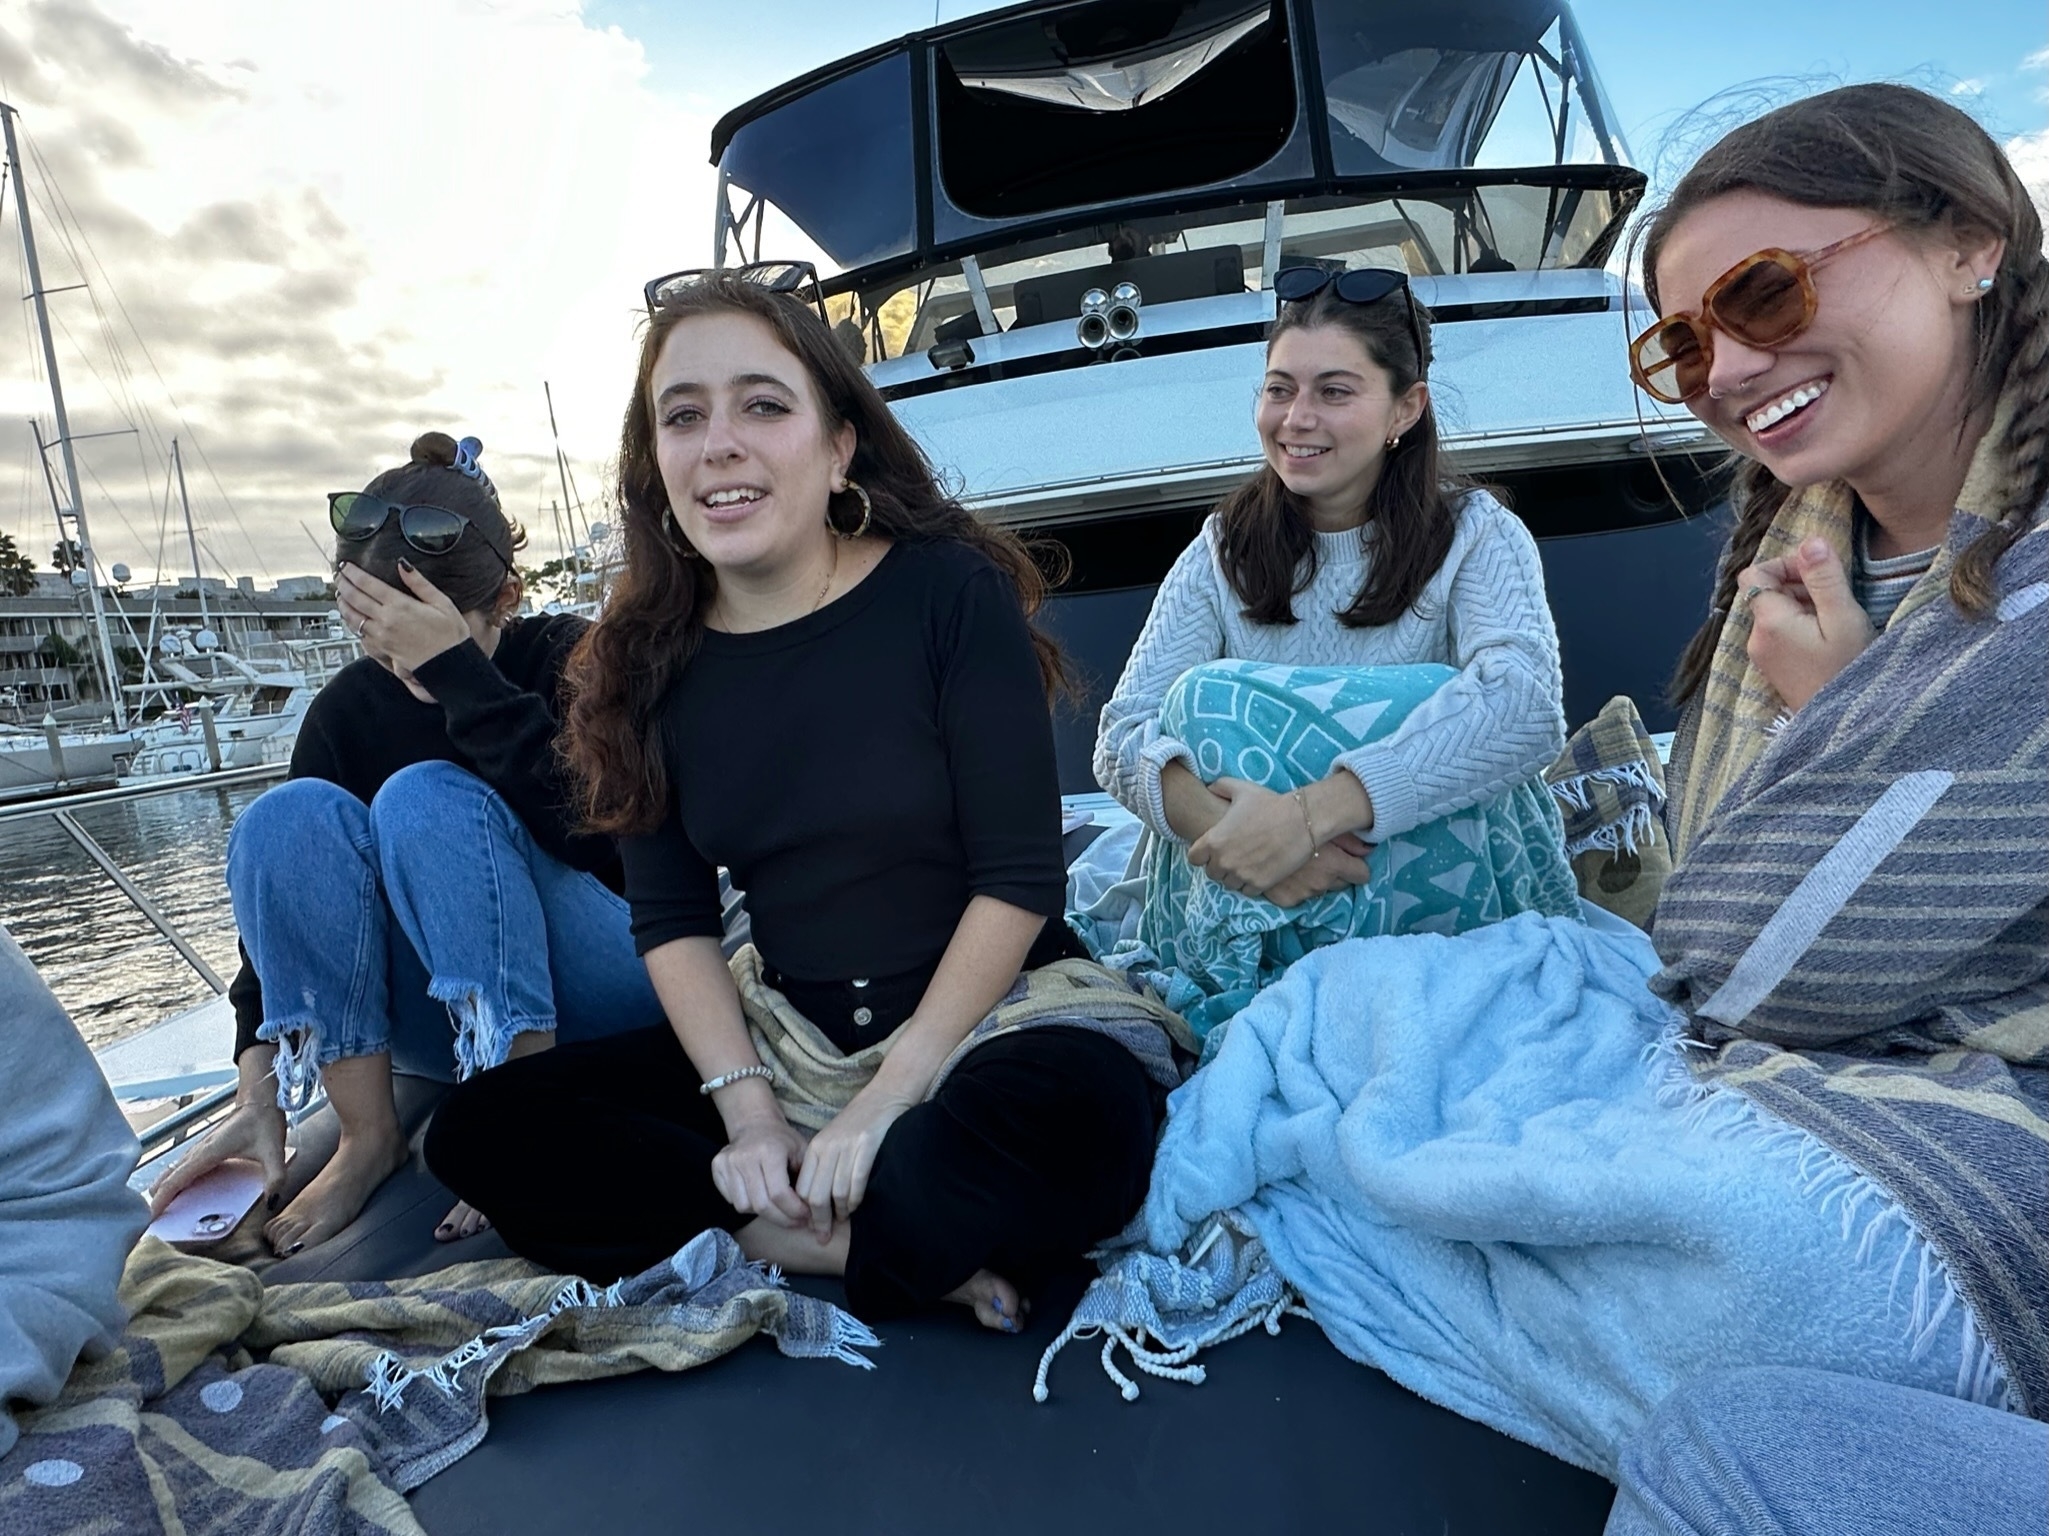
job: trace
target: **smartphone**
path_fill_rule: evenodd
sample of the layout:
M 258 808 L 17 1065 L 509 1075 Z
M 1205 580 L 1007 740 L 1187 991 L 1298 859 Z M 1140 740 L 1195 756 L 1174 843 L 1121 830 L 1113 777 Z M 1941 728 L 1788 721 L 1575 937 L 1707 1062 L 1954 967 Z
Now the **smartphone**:
M 251 1159 L 226 1159 L 178 1194 L 145 1232 L 173 1245 L 213 1243 L 228 1235 L 263 1195 L 264 1181 L 261 1165 Z

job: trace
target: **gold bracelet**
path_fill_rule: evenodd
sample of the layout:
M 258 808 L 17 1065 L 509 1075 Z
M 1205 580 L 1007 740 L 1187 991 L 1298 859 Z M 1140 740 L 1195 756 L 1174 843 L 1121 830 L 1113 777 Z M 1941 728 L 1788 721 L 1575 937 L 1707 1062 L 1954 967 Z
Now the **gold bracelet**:
M 1305 829 L 1310 839 L 1313 859 L 1320 856 L 1320 845 L 1314 829 L 1304 790 L 1298 787 L 1291 791 L 1300 811 Z

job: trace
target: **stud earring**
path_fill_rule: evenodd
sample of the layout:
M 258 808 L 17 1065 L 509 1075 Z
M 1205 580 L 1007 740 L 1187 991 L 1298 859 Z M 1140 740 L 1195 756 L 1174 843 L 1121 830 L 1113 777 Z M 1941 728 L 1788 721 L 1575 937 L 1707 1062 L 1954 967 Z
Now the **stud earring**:
M 1976 292 L 1980 295 L 1987 293 L 1995 287 L 1995 278 L 1991 276 L 1979 278 L 1975 285 Z
M 1398 448 L 1400 440 L 1400 434 L 1396 434 L 1385 440 L 1385 450 L 1390 453 L 1394 451 Z

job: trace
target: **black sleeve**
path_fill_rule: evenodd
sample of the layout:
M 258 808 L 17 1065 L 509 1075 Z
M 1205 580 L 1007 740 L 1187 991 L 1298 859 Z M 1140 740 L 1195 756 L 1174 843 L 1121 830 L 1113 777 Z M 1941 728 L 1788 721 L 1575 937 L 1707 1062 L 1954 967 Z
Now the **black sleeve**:
M 260 983 L 245 949 L 238 940 L 239 968 L 229 987 L 227 995 L 233 1008 L 236 1030 L 233 1058 L 238 1061 L 241 1054 L 256 1042 L 263 1015 L 263 1003 Z
M 470 640 L 428 659 L 414 674 L 442 707 L 449 741 L 473 763 L 479 776 L 506 800 L 544 851 L 573 868 L 592 872 L 610 863 L 614 850 L 611 838 L 577 833 L 568 777 L 555 751 L 562 672 L 583 625 L 560 622 L 549 626 L 531 692 L 509 678 Z
M 1057 774 L 1051 717 L 1030 633 L 1011 583 L 998 569 L 978 569 L 961 588 L 952 613 L 939 632 L 940 720 L 971 891 L 1052 919 L 1063 914 L 1066 888 Z
M 723 938 L 724 925 L 717 870 L 688 840 L 672 792 L 671 805 L 661 824 L 648 834 L 620 839 L 619 849 L 625 871 L 625 891 L 637 953 L 643 955 L 678 938 L 705 936 Z

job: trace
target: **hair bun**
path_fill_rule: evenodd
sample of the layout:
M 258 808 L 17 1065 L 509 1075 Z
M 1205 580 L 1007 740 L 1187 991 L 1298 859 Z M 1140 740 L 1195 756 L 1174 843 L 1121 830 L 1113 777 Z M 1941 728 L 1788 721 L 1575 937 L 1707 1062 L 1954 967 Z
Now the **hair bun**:
M 419 435 L 411 445 L 410 462 L 452 468 L 456 463 L 458 446 L 454 438 L 443 432 L 431 431 Z

